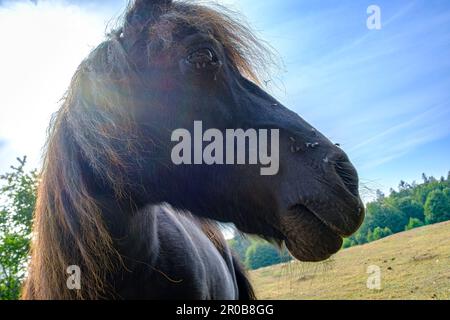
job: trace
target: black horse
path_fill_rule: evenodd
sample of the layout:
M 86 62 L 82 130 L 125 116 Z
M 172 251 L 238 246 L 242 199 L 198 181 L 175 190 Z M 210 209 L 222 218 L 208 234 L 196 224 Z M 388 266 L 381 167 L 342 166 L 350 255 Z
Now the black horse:
M 358 194 L 358 176 L 344 152 L 296 114 L 288 110 L 258 86 L 257 68 L 264 63 L 268 53 L 247 27 L 222 8 L 208 7 L 180 1 L 137 0 L 129 5 L 122 27 L 96 48 L 80 66 L 73 79 L 63 105 L 52 121 L 38 195 L 30 269 L 23 293 L 24 299 L 99 299 L 104 298 L 137 299 L 254 299 L 250 284 L 213 221 L 233 222 L 240 231 L 261 236 L 287 246 L 294 257 L 304 261 L 320 261 L 329 257 L 341 248 L 342 238 L 355 232 L 363 220 L 364 210 Z M 171 134 L 178 128 L 192 129 L 198 119 L 205 128 L 228 129 L 279 129 L 279 170 L 277 175 L 261 175 L 258 165 L 175 165 L 171 158 Z M 68 288 L 66 268 L 76 264 L 81 270 L 81 290 Z

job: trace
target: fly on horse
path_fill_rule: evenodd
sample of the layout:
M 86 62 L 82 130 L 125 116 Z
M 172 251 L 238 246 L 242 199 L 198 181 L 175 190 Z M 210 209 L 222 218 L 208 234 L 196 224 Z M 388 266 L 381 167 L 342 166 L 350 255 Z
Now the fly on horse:
M 358 192 L 357 173 L 344 152 L 295 113 L 289 110 L 261 88 L 257 69 L 264 64 L 268 52 L 247 26 L 224 8 L 171 0 L 135 0 L 129 5 L 121 25 L 82 62 L 73 78 L 61 108 L 53 118 L 49 133 L 39 187 L 28 276 L 23 291 L 23 299 L 254 299 L 254 293 L 245 273 L 223 239 L 216 222 L 232 222 L 241 232 L 259 235 L 287 247 L 294 257 L 303 261 L 322 261 L 340 249 L 343 238 L 355 232 L 363 221 L 364 211 Z M 175 165 L 171 160 L 171 133 L 178 128 L 192 128 L 193 121 L 201 121 L 207 128 L 279 129 L 279 172 L 275 175 L 261 175 L 258 165 Z M 80 271 L 80 288 L 74 289 L 67 286 L 67 269 L 77 265 Z

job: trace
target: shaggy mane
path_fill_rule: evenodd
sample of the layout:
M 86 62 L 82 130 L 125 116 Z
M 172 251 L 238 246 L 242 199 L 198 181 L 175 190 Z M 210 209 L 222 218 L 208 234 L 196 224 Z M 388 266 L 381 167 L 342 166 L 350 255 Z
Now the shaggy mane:
M 82 62 L 72 80 L 60 110 L 54 116 L 50 126 L 38 191 L 38 196 L 34 219 L 33 237 L 29 272 L 23 291 L 23 299 L 97 299 L 112 296 L 105 280 L 122 263 L 105 222 L 98 196 L 92 186 L 92 179 L 110 188 L 116 199 L 129 199 L 128 191 L 132 180 L 128 175 L 127 168 L 140 166 L 137 141 L 142 141 L 135 129 L 134 121 L 128 109 L 136 100 L 134 93 L 140 84 L 139 73 L 127 54 L 122 42 L 144 34 L 148 39 L 148 46 L 160 40 L 167 49 L 174 39 L 160 26 L 169 25 L 173 27 L 188 25 L 210 34 L 222 44 L 228 57 L 245 76 L 259 84 L 263 73 L 271 63 L 271 52 L 234 13 L 221 6 L 210 6 L 178 1 L 162 5 L 156 22 L 149 19 L 142 21 L 137 33 L 132 33 L 129 28 L 145 9 L 144 1 L 137 0 L 129 4 L 122 27 L 115 31 Z M 66 285 L 67 275 L 66 270 L 71 265 L 81 266 L 84 290 L 67 290 Z

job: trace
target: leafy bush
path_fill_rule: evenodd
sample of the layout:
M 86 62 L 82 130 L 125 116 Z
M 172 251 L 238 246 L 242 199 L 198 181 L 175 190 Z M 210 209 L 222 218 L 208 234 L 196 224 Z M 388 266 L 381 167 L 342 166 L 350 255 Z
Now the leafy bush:
M 353 240 L 349 238 L 345 238 L 344 237 L 343 242 L 342 248 L 348 248 L 353 246 L 357 244 L 356 241 Z
M 445 221 L 450 220 L 450 199 L 443 191 L 439 190 L 435 190 L 430 192 L 427 198 L 425 205 L 425 221 L 428 223 L 436 223 Z
M 372 235 L 372 241 L 376 241 L 380 239 L 384 238 L 393 234 L 393 232 L 387 227 L 384 228 L 376 227 L 373 232 Z
M 408 225 L 405 226 L 405 231 L 412 230 L 412 229 L 420 227 L 424 225 L 424 224 L 421 220 L 414 218 L 410 218 Z
M 248 268 L 253 270 L 256 269 L 281 263 L 286 262 L 292 259 L 289 254 L 285 251 L 281 252 L 268 242 L 263 241 L 259 241 L 253 243 L 248 249 L 246 253 L 246 257 L 245 264 Z
M 18 159 L 19 164 L 18 167 L 11 167 L 12 171 L 1 176 L 2 185 L 0 189 L 1 193 L 0 218 L 0 299 L 17 299 L 20 294 L 20 290 L 22 281 L 25 276 L 26 264 L 28 257 L 29 246 L 31 234 L 32 216 L 36 201 L 37 176 L 35 171 L 27 173 L 24 169 L 26 161 L 26 156 L 22 159 Z

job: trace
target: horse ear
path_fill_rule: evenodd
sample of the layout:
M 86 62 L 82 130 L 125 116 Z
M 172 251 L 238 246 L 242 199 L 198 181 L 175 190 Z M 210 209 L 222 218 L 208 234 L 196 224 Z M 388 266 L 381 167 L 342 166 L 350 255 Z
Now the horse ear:
M 126 14 L 124 26 L 123 30 L 123 34 L 124 38 L 130 40 L 131 40 L 133 43 L 148 24 L 155 20 L 163 13 L 168 10 L 168 9 L 172 3 L 172 0 L 135 0 Z

